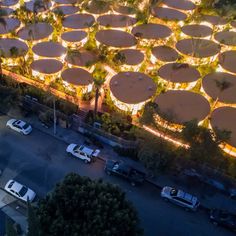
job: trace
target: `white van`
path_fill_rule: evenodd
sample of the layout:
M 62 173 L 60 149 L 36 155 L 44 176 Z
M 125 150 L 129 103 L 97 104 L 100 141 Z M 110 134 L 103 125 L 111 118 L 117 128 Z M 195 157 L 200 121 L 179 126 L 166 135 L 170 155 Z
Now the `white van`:
M 76 144 L 71 144 L 67 147 L 66 151 L 69 155 L 74 156 L 78 158 L 83 160 L 86 163 L 90 163 L 93 159 L 99 155 L 100 151 L 99 149 L 94 150 L 83 145 L 80 146 Z

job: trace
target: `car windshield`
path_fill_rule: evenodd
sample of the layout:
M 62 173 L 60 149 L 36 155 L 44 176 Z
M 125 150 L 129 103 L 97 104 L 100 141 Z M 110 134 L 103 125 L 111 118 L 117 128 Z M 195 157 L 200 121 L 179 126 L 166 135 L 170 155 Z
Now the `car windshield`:
M 29 126 L 29 124 L 24 124 L 23 127 L 23 129 L 27 129 Z
M 14 182 L 15 181 L 11 181 L 8 186 L 8 188 L 11 188 L 13 186 Z
M 73 149 L 73 151 L 77 151 L 79 147 L 77 144 Z
M 24 185 L 19 192 L 19 194 L 22 198 L 27 192 L 28 190 Z
M 171 188 L 170 195 L 173 196 L 177 196 L 178 190 L 173 188 L 172 190 Z

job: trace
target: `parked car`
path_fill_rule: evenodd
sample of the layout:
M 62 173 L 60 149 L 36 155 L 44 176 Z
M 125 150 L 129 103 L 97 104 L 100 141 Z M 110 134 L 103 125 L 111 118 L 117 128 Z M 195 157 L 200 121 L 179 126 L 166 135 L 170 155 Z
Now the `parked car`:
M 146 174 L 141 171 L 137 169 L 132 167 L 125 163 L 120 161 L 111 160 L 107 160 L 104 168 L 105 172 L 109 175 L 115 175 L 120 176 L 126 179 L 130 182 L 132 186 L 135 186 L 136 184 L 140 184 L 144 182 L 145 176 Z
M 197 198 L 197 197 L 194 196 L 181 190 L 176 189 L 172 187 L 167 186 L 163 188 L 161 192 L 161 197 L 162 197 L 167 201 L 169 201 L 175 204 L 185 208 L 187 210 L 189 210 L 196 211 L 200 204 Z
M 7 127 L 12 129 L 22 134 L 27 135 L 31 133 L 32 129 L 31 125 L 30 125 L 27 123 L 21 120 L 13 119 L 9 119 L 11 120 L 8 120 L 6 125 Z
M 91 162 L 99 155 L 100 151 L 99 149 L 94 150 L 83 145 L 80 145 L 80 146 L 76 144 L 71 144 L 67 146 L 66 152 L 70 155 L 76 157 L 82 160 L 86 163 L 90 163 Z
M 219 225 L 234 231 L 236 232 L 236 215 L 219 209 L 212 209 L 210 212 L 210 218 L 211 222 L 215 225 Z
M 28 202 L 32 202 L 35 199 L 36 195 L 36 193 L 32 190 L 21 184 L 14 180 L 9 180 L 5 186 L 5 190 L 12 195 L 25 202 L 30 201 Z

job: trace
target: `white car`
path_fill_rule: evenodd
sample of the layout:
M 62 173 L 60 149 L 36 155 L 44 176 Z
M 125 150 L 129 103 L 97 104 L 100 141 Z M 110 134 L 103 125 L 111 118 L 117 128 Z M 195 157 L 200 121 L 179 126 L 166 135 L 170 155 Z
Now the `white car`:
M 26 201 L 32 202 L 35 198 L 36 197 L 36 193 L 32 190 L 19 183 L 14 180 L 9 180 L 5 186 L 5 190 L 12 195 L 24 201 L 24 202 L 28 202 Z
M 16 131 L 25 135 L 28 135 L 32 130 L 32 126 L 27 123 L 21 120 L 14 119 L 10 119 L 11 120 L 7 121 L 6 127 L 7 125 L 7 127 L 12 129 Z
M 76 157 L 83 160 L 86 163 L 90 163 L 93 159 L 99 155 L 100 151 L 99 149 L 94 150 L 83 145 L 80 146 L 76 144 L 71 144 L 67 147 L 66 151 L 68 154 Z
M 200 204 L 197 198 L 197 197 L 194 196 L 181 190 L 178 190 L 174 188 L 166 186 L 166 187 L 163 188 L 161 192 L 161 197 L 162 197 L 167 201 L 169 201 L 175 204 L 183 207 L 187 210 L 189 210 L 196 211 Z

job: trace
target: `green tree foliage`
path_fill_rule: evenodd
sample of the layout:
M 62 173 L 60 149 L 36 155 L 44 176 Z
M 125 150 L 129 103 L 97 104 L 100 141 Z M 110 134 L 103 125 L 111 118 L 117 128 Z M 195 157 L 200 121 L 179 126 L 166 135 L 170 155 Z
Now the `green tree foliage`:
M 145 124 L 149 125 L 149 124 L 153 125 L 155 124 L 154 115 L 157 114 L 158 109 L 158 105 L 157 104 L 152 102 L 148 102 L 145 106 L 142 114 L 140 118 L 140 122 L 143 124 Z
M 160 139 L 141 129 L 137 129 L 136 132 L 136 136 L 138 137 L 139 143 L 138 149 L 138 153 L 137 155 L 139 160 L 144 163 L 145 167 L 150 170 L 153 174 L 156 174 L 162 171 L 166 170 L 167 167 L 170 167 L 171 162 L 173 162 L 175 157 L 173 149 L 173 147 L 166 142 L 161 139 Z
M 143 235 L 138 225 L 139 221 L 136 212 L 131 203 L 125 199 L 125 194 L 117 187 L 107 183 L 103 183 L 102 180 L 94 181 L 86 177 L 81 177 L 78 175 L 73 173 L 66 176 L 62 183 L 57 184 L 53 192 L 47 195 L 45 199 L 39 202 L 38 212 L 40 231 L 40 235 L 65 236 L 117 236 L 130 236 Z
M 8 87 L 5 86 L 0 84 L 0 110 L 3 112 L 7 112 L 11 106 L 15 105 L 15 104 L 19 97 L 19 93 L 18 93 L 17 89 Z
M 98 103 L 99 95 L 100 95 L 99 93 L 100 89 L 104 83 L 105 82 L 105 78 L 107 74 L 107 73 L 106 69 L 105 71 L 101 64 L 96 64 L 95 68 L 92 74 L 93 75 L 93 79 L 95 90 L 95 98 L 94 115 L 94 120 L 97 114 Z
M 18 235 L 12 221 L 8 219 L 6 221 L 6 235 L 9 236 L 17 236 Z
M 39 224 L 35 209 L 34 208 L 29 202 L 28 204 L 28 231 L 27 236 L 39 236 Z
M 211 163 L 217 164 L 221 163 L 222 160 L 223 162 L 223 156 L 221 152 L 221 150 L 218 145 L 224 140 L 228 139 L 228 133 L 227 135 L 223 132 L 221 133 L 218 129 L 218 136 L 217 136 L 210 130 L 204 127 L 198 126 L 197 122 L 198 121 L 194 120 L 190 122 L 186 122 L 185 127 L 182 132 L 184 138 L 190 145 L 190 147 L 188 151 L 188 155 L 190 159 L 199 163 L 204 164 L 208 163 L 209 164 L 213 164 Z

